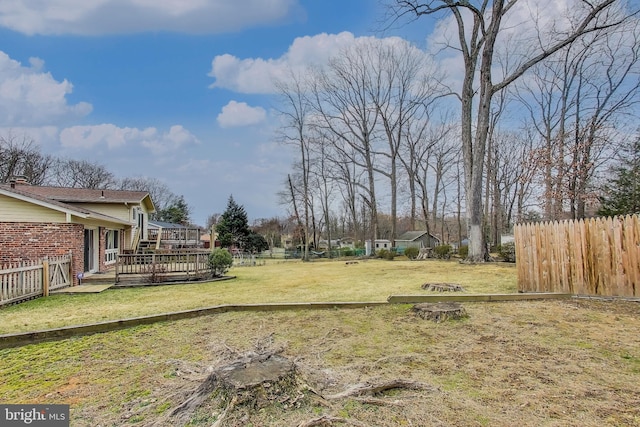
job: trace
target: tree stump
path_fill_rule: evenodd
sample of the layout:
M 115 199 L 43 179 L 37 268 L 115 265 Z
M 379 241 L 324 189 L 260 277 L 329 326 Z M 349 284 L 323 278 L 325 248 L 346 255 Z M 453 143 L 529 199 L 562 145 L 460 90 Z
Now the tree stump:
M 464 288 L 461 285 L 453 283 L 426 283 L 421 286 L 421 288 L 429 291 L 442 292 L 464 292 Z
M 418 315 L 424 319 L 433 321 L 439 323 L 451 319 L 459 319 L 469 317 L 461 303 L 449 302 L 440 302 L 438 303 L 423 303 L 414 305 L 412 310 Z
M 213 406 L 218 408 L 217 422 L 213 426 L 219 426 L 224 420 L 229 418 L 231 411 L 242 412 L 242 408 L 253 410 L 265 407 L 273 403 L 277 403 L 285 407 L 298 407 L 305 396 L 301 391 L 296 378 L 295 364 L 286 358 L 276 354 L 262 354 L 250 353 L 239 359 L 212 372 L 198 388 L 180 405 L 170 413 L 171 423 L 183 424 L 207 401 L 213 400 Z
M 342 392 L 324 396 L 307 384 L 302 374 L 293 361 L 271 351 L 264 349 L 259 352 L 247 352 L 236 358 L 231 362 L 212 369 L 194 391 L 184 394 L 180 404 L 152 425 L 158 427 L 172 425 L 191 425 L 191 420 L 198 420 L 198 426 L 206 421 L 206 425 L 213 427 L 253 425 L 250 421 L 253 416 L 262 412 L 277 411 L 315 411 L 320 406 L 330 411 L 336 409 L 332 402 L 346 399 L 358 401 L 370 405 L 402 406 L 403 402 L 394 393 L 393 398 L 384 395 L 385 391 L 399 389 L 435 392 L 439 389 L 427 384 L 399 378 L 380 383 L 365 382 L 353 385 Z M 364 425 L 353 419 L 346 419 L 329 414 L 320 416 L 299 424 L 299 427 L 323 426 L 337 423 L 357 426 Z

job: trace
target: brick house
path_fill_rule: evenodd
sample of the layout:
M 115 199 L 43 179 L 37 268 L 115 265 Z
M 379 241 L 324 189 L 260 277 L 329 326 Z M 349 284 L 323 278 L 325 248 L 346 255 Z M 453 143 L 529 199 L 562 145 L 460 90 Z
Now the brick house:
M 148 215 L 156 210 L 148 192 L 33 186 L 21 181 L 13 181 L 9 184 L 0 185 L 0 265 L 15 261 L 36 260 L 48 256 L 71 254 L 73 275 L 105 271 L 116 262 L 116 255 L 126 250 L 133 250 L 139 240 L 146 238 L 148 230 Z

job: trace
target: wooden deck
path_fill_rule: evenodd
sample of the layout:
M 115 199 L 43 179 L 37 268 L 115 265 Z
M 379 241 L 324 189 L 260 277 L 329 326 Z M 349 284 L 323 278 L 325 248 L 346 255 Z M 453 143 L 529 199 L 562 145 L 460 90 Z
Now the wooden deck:
M 183 251 L 173 251 L 169 253 L 127 254 L 118 255 L 115 270 L 115 282 L 118 283 L 125 281 L 130 281 L 132 277 L 136 280 L 143 279 L 150 283 L 162 282 L 165 277 L 170 282 L 181 276 L 186 280 L 193 280 L 205 277 L 210 274 L 210 270 L 208 262 L 210 251 L 191 251 L 187 252 Z

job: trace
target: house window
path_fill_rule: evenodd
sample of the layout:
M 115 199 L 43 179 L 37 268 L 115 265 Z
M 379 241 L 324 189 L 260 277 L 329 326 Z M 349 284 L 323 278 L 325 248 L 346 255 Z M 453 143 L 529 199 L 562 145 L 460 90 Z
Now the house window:
M 119 251 L 120 242 L 119 235 L 119 230 L 107 230 L 105 240 L 106 247 L 105 250 L 105 264 L 112 264 L 116 262 L 116 258 Z

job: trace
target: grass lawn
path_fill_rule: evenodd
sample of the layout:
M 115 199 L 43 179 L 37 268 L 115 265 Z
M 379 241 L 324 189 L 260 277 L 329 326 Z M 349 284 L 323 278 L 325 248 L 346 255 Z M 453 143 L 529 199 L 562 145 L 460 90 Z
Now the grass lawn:
M 414 315 L 410 305 L 392 305 L 361 309 L 335 309 L 274 312 L 236 312 L 155 324 L 0 351 L 0 403 L 70 404 L 72 426 L 309 426 L 313 425 L 378 426 L 640 426 L 640 303 L 561 300 L 490 303 L 464 303 L 469 318 L 437 324 Z M 343 262 L 283 263 L 233 269 L 230 273 L 239 277 L 232 281 L 108 291 L 102 294 L 48 297 L 0 310 L 0 324 L 6 331 L 29 330 L 230 303 L 313 301 L 384 301 L 389 294 L 425 293 L 419 286 L 426 282 L 458 282 L 470 293 L 503 293 L 516 291 L 515 267 L 507 264 L 461 265 L 454 262 L 369 261 L 349 266 Z M 188 420 L 178 422 L 170 414 L 200 386 L 208 374 L 251 352 L 274 352 L 296 363 L 296 384 L 310 387 L 293 399 L 263 399 L 260 407 L 238 401 L 227 413 L 219 404 L 221 389 L 214 389 Z M 379 384 L 399 379 L 429 385 L 422 390 L 393 389 L 370 396 L 326 399 L 360 384 Z
M 267 313 L 225 313 L 213 316 L 176 321 L 0 351 L 0 400 L 4 403 L 63 403 L 71 405 L 71 426 L 212 426 L 222 411 L 212 403 L 195 413 L 188 423 L 173 423 L 168 416 L 203 381 L 210 369 L 220 366 L 244 352 L 269 349 L 295 361 L 299 378 L 323 396 L 338 393 L 358 383 L 379 383 L 399 378 L 431 385 L 431 390 L 392 390 L 376 395 L 374 399 L 347 398 L 324 403 L 309 393 L 294 407 L 277 402 L 257 408 L 238 405 L 222 426 L 296 426 L 322 416 L 336 417 L 347 421 L 314 425 L 385 426 L 640 426 L 640 304 L 590 301 L 533 301 L 523 302 L 465 304 L 469 318 L 437 324 L 412 315 L 409 305 L 395 305 L 366 309 L 271 312 Z
M 516 293 L 516 270 L 513 264 L 497 263 L 481 265 L 463 265 L 453 261 L 400 261 L 368 260 L 348 265 L 343 261 L 321 261 L 306 263 L 299 261 L 273 262 L 263 266 L 234 268 L 228 273 L 238 278 L 229 281 L 124 289 L 111 289 L 98 294 L 55 295 L 0 309 L 0 334 L 41 330 L 46 329 L 207 307 L 223 304 L 245 303 L 298 302 L 314 302 L 385 301 L 391 294 L 422 294 L 421 285 L 426 282 L 453 282 L 461 284 L 468 293 Z

